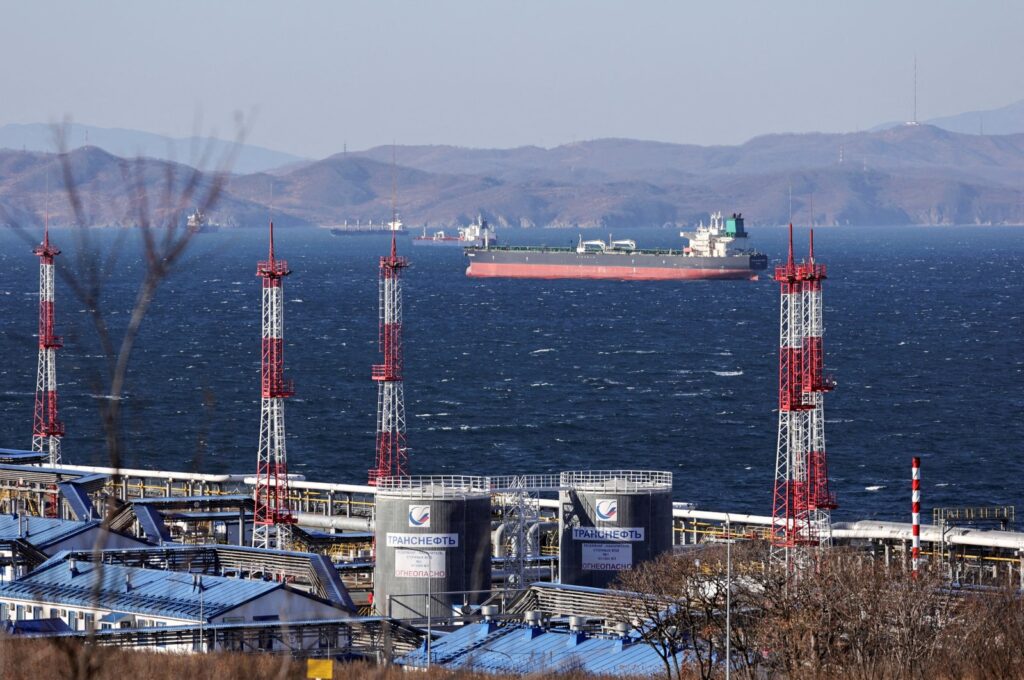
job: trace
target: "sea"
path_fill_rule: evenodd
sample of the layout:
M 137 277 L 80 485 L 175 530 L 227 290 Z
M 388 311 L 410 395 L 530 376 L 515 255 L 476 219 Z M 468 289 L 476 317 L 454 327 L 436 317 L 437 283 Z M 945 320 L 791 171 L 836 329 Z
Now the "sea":
M 709 510 L 770 514 L 777 431 L 779 289 L 768 275 L 757 281 L 650 282 L 468 279 L 462 249 L 415 247 L 403 236 L 397 246 L 411 264 L 403 273 L 406 402 L 410 471 L 415 474 L 514 474 L 589 469 L 653 469 L 673 472 L 675 499 Z M 840 226 L 815 230 L 816 257 L 829 268 L 824 288 L 825 364 L 838 387 L 825 398 L 828 464 L 839 520 L 870 518 L 909 520 L 911 456 L 922 457 L 923 508 L 1024 504 L 1024 228 Z M 259 423 L 260 286 L 255 263 L 267 255 L 267 233 L 261 228 L 198 234 L 155 296 L 132 354 L 124 402 L 125 466 L 221 473 L 254 471 Z M 315 481 L 363 483 L 373 462 L 377 389 L 369 373 L 378 356 L 378 261 L 390 248 L 387 236 L 336 236 L 320 228 L 291 228 L 276 233 L 277 254 L 293 269 L 285 281 L 286 372 L 296 385 L 285 411 L 290 470 Z M 107 464 L 98 412 L 107 365 L 89 313 L 68 282 L 97 262 L 100 309 L 118 343 L 139 287 L 142 267 L 138 232 L 91 229 L 86 243 L 78 230 L 54 229 L 51 237 L 58 247 L 57 324 L 65 343 L 57 358 L 65 463 Z M 37 354 L 38 264 L 26 235 L 0 229 L 0 448 L 29 448 Z M 607 236 L 592 230 L 500 230 L 505 243 L 558 245 Z M 786 254 L 786 229 L 753 226 L 751 243 L 778 263 Z M 675 229 L 639 228 L 614 235 L 636 239 L 641 247 L 681 247 Z M 795 229 L 798 258 L 807 251 L 808 228 Z

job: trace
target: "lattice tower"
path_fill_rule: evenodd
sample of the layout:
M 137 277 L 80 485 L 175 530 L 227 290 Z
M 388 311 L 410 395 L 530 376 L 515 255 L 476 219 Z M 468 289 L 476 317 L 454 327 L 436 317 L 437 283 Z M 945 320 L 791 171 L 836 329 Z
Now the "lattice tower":
M 369 484 L 374 485 L 379 477 L 408 476 L 406 426 L 403 380 L 402 301 L 401 271 L 409 265 L 407 259 L 397 255 L 396 239 L 393 233 L 390 254 L 380 258 L 379 271 L 379 343 L 383 362 L 372 367 L 372 379 L 378 383 L 378 396 L 375 467 L 369 470 Z
M 262 279 L 261 400 L 261 413 L 256 485 L 254 495 L 255 504 L 253 536 L 253 546 L 268 549 L 288 549 L 291 543 L 291 526 L 296 520 L 291 514 L 284 419 L 284 399 L 294 394 L 292 381 L 284 379 L 283 334 L 283 278 L 291 273 L 286 261 L 275 259 L 273 226 L 270 222 L 269 259 L 258 263 L 257 276 Z
M 786 265 L 776 268 L 774 279 L 780 283 L 779 405 L 778 435 L 773 498 L 773 522 L 771 530 L 772 562 L 785 564 L 787 569 L 798 568 L 807 561 L 807 548 L 818 543 L 816 527 L 808 520 L 811 504 L 808 477 L 808 459 L 810 420 L 809 413 L 814 407 L 804 400 L 804 335 L 803 288 L 799 269 L 793 257 L 792 224 L 790 224 L 788 257 Z
M 827 278 L 826 266 L 815 261 L 813 228 L 810 233 L 809 259 L 798 267 L 803 289 L 804 337 L 803 387 L 804 399 L 813 407 L 808 413 L 809 424 L 808 437 L 808 519 L 822 544 L 829 544 L 831 537 L 830 511 L 837 507 L 835 494 L 830 491 L 825 440 L 824 394 L 834 388 L 834 382 L 824 375 L 822 282 Z
M 56 375 L 56 350 L 62 347 L 62 340 L 55 332 L 54 290 L 55 286 L 54 257 L 62 252 L 48 240 L 48 216 L 44 228 L 44 241 L 32 251 L 40 259 L 39 281 L 38 358 L 38 363 L 33 424 L 32 451 L 49 453 L 49 464 L 58 465 L 61 461 L 61 439 L 65 431 L 58 414 L 58 393 Z
M 55 270 L 54 257 L 61 252 L 48 239 L 48 210 L 44 220 L 44 240 L 32 252 L 39 257 L 39 294 L 37 375 L 34 408 L 31 451 L 47 453 L 49 466 L 57 466 L 62 462 L 61 439 L 65 432 L 64 423 L 59 419 L 58 406 L 58 391 L 56 373 L 56 351 L 62 347 L 62 340 L 55 332 Z M 50 495 L 46 510 L 47 515 L 56 517 L 59 506 L 59 495 L 55 492 Z

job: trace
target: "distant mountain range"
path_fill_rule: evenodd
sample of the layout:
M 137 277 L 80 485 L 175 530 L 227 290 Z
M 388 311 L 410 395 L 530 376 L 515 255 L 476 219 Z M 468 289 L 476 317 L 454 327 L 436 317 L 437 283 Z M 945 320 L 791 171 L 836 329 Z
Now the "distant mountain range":
M 389 218 L 393 176 L 399 213 L 409 225 L 447 226 L 468 221 L 479 213 L 498 225 L 625 228 L 633 226 L 693 224 L 715 210 L 744 212 L 751 224 L 779 224 L 788 221 L 791 190 L 794 221 L 804 223 L 818 224 L 1024 224 L 1024 134 L 978 136 L 951 132 L 929 125 L 902 125 L 884 130 L 844 134 L 786 134 L 762 136 L 738 146 L 698 146 L 618 139 L 595 140 L 546 149 L 530 147 L 494 151 L 444 146 L 397 147 L 398 167 L 391 168 L 392 147 L 338 155 L 269 172 L 233 174 L 213 218 L 246 226 L 263 225 L 272 196 L 275 221 L 284 224 L 335 224 L 346 221 Z M 122 177 L 123 159 L 92 146 L 70 152 L 77 180 L 97 224 L 124 224 L 132 221 Z M 15 218 L 40 220 L 44 199 L 46 173 L 58 178 L 53 155 L 21 151 L 0 151 L 0 208 Z M 147 182 L 157 192 L 167 173 L 183 175 L 189 168 L 163 160 L 143 160 Z M 71 219 L 67 208 L 51 199 L 52 220 Z
M 136 176 L 149 197 L 148 203 L 153 219 L 163 219 L 158 207 L 167 185 L 167 177 L 173 177 L 179 190 L 192 175 L 193 169 L 188 166 L 155 159 L 126 160 L 95 147 L 77 148 L 69 153 L 69 165 L 85 212 L 92 226 L 131 226 L 137 223 L 138 197 L 134 184 Z M 51 224 L 58 226 L 72 224 L 74 217 L 64 186 L 60 161 L 54 154 L 37 152 L 0 150 L 0 224 L 41 225 L 45 209 L 48 205 Z M 245 225 L 262 223 L 267 213 L 266 206 L 224 194 L 211 215 L 217 220 Z M 201 194 L 210 189 L 210 176 L 202 175 L 197 194 Z M 281 223 L 302 223 L 294 218 L 282 216 Z M 131 189 L 126 185 L 126 176 L 133 182 Z
M 214 160 L 224 157 L 235 143 L 211 137 L 174 138 L 142 131 L 116 128 L 104 128 L 79 124 L 69 124 L 62 127 L 65 132 L 67 149 L 71 150 L 93 145 L 112 154 L 126 158 L 144 157 L 199 165 L 205 152 Z M 46 124 L 9 124 L 0 126 L 0 148 L 30 151 L 53 152 L 57 150 L 54 126 Z M 261 172 L 307 160 L 294 155 L 242 143 L 235 149 L 237 155 L 233 168 L 234 172 L 244 173 Z

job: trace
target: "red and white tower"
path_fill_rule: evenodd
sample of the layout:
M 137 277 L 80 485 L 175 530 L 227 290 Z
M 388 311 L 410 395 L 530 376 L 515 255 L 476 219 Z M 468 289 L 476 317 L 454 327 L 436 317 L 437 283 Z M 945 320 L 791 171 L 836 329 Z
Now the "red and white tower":
M 802 388 L 805 394 L 805 401 L 813 407 L 808 413 L 808 521 L 814 526 L 819 539 L 826 542 L 830 540 L 830 511 L 837 507 L 835 494 L 830 491 L 829 485 L 824 426 L 824 394 L 834 388 L 834 382 L 824 375 L 822 282 L 827 278 L 826 266 L 816 262 L 814 254 L 814 233 L 812 228 L 810 232 L 809 259 L 798 267 L 803 286 L 804 337 L 803 343 L 804 357 L 803 365 L 804 373 Z
M 790 223 L 788 257 L 786 265 L 776 268 L 774 279 L 780 283 L 779 407 L 777 448 L 773 500 L 773 521 L 771 531 L 773 561 L 784 562 L 788 569 L 801 563 L 806 547 L 818 543 L 816 524 L 810 521 L 809 512 L 812 505 L 808 480 L 809 421 L 808 413 L 814 407 L 805 400 L 804 386 L 805 374 L 803 288 L 800 269 L 794 261 L 792 231 Z
M 48 235 L 48 216 L 44 228 L 44 241 L 32 251 L 40 258 L 39 286 L 38 365 L 33 424 L 32 451 L 49 453 L 49 465 L 58 465 L 61 461 L 61 437 L 65 434 L 64 426 L 58 416 L 58 397 L 56 375 L 56 350 L 62 347 L 61 338 L 55 334 L 54 283 L 54 257 L 61 252 L 50 243 Z
M 920 560 L 920 503 L 921 499 L 920 484 L 921 480 L 920 471 L 920 457 L 912 457 L 912 563 L 912 578 L 918 578 L 919 574 Z
M 270 222 L 269 259 L 258 263 L 257 274 L 262 280 L 261 414 L 254 515 L 253 546 L 270 549 L 288 549 L 291 542 L 291 525 L 295 520 L 291 514 L 284 420 L 284 399 L 294 394 L 292 382 L 284 379 L 283 336 L 283 278 L 291 273 L 286 261 L 275 259 L 272 221 Z
M 379 343 L 383 358 L 383 363 L 372 366 L 372 379 L 378 383 L 378 402 L 376 444 L 376 465 L 369 472 L 369 483 L 374 486 L 379 477 L 407 475 L 407 447 L 403 381 L 402 304 L 401 271 L 408 266 L 407 258 L 397 256 L 396 240 L 393 233 L 390 255 L 381 257 L 379 268 Z M 393 218 L 392 227 L 398 222 Z

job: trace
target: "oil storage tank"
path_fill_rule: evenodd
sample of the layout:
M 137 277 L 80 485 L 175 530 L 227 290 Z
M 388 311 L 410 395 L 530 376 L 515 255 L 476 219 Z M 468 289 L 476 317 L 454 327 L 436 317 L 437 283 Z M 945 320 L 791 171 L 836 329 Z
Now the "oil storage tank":
M 560 532 L 559 567 L 560 583 L 603 588 L 611 585 L 619 571 L 630 568 L 672 549 L 672 476 L 671 472 L 627 470 L 563 472 L 560 476 L 560 503 L 559 520 Z
M 381 477 L 377 482 L 375 524 L 374 608 L 378 614 L 400 618 L 426 617 L 428 601 L 431 615 L 437 617 L 450 616 L 454 607 L 482 602 L 491 586 L 491 516 L 488 478 L 468 476 Z

